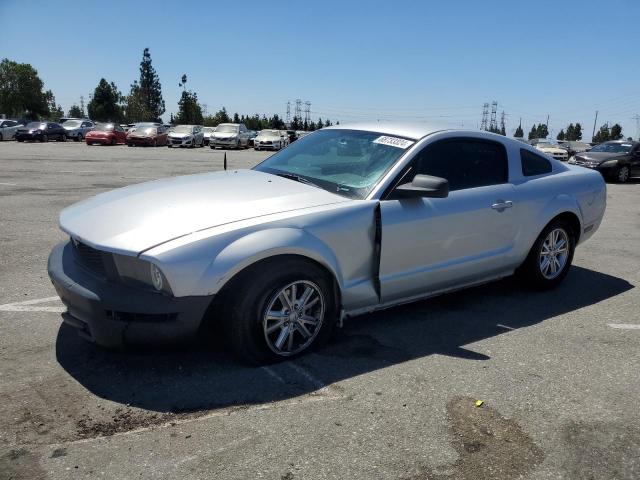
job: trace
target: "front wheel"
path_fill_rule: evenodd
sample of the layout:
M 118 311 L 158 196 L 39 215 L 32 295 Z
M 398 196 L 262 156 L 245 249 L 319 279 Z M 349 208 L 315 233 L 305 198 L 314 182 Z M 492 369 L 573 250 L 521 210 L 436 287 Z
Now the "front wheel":
M 62 134 L 59 139 L 59 141 L 64 142 L 66 142 L 67 139 L 65 134 Z
M 561 220 L 555 220 L 548 225 L 537 238 L 522 266 L 518 270 L 517 275 L 529 285 L 537 289 L 547 289 L 556 287 L 562 281 L 569 271 L 575 250 L 575 234 L 570 224 Z
M 630 171 L 628 166 L 622 166 L 617 170 L 615 180 L 619 183 L 626 183 L 629 179 L 630 175 Z
M 295 258 L 277 257 L 240 276 L 231 286 L 231 299 L 226 329 L 229 343 L 236 355 L 243 361 L 253 364 L 269 363 L 297 356 L 311 350 L 329 337 L 336 319 L 336 308 L 331 281 L 322 269 L 310 262 Z

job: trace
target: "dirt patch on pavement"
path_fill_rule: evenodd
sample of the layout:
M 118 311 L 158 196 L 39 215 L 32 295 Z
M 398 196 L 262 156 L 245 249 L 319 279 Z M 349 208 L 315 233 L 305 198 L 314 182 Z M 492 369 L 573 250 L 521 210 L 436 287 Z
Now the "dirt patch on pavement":
M 472 398 L 455 398 L 446 405 L 454 439 L 452 443 L 460 458 L 451 466 L 433 471 L 429 470 L 417 476 L 413 480 L 483 480 L 494 479 L 507 480 L 520 478 L 532 470 L 543 461 L 544 455 L 542 451 L 514 420 L 503 418 L 495 409 L 485 405 L 476 407 Z
M 47 476 L 45 472 L 39 464 L 37 455 L 23 448 L 18 448 L 0 453 L 0 480 L 26 479 L 35 480 L 45 479 Z
M 119 433 L 166 424 L 187 418 L 188 414 L 158 413 L 152 413 L 126 408 L 117 408 L 108 420 L 94 420 L 91 416 L 84 414 L 80 418 L 76 423 L 76 430 L 78 438 L 93 438 L 103 436 L 109 436 Z

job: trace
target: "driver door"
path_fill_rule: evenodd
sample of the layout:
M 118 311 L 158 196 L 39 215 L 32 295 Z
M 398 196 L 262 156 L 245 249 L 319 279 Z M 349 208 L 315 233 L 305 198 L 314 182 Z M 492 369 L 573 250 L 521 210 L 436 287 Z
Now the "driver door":
M 517 209 L 514 199 L 514 186 L 508 182 L 508 162 L 506 150 L 501 143 L 475 138 L 452 138 L 438 141 L 426 146 L 416 157 L 410 169 L 400 183 L 410 182 L 415 174 L 423 174 L 446 178 L 451 185 L 448 198 L 393 198 L 393 191 L 388 199 L 381 201 L 381 248 L 380 275 L 382 303 L 438 291 L 496 276 L 510 268 L 508 255 L 515 244 Z

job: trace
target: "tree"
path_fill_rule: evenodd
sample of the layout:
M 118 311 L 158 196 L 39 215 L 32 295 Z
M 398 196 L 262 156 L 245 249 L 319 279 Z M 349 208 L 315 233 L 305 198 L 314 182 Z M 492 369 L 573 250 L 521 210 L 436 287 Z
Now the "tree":
M 536 124 L 533 124 L 532 128 L 528 135 L 528 139 L 531 140 L 535 138 L 537 138 L 537 132 L 538 130 Z
M 94 92 L 92 98 L 87 107 L 90 118 L 100 122 L 121 122 L 124 116 L 121 104 L 122 100 L 122 96 L 114 82 L 109 83 L 102 77 Z M 130 113 L 127 110 L 127 115 Z
M 571 141 L 572 141 L 575 133 L 575 128 L 573 123 L 570 123 L 568 127 L 567 128 L 564 140 Z
M 556 140 L 565 140 L 565 134 L 564 129 L 561 129 L 561 130 L 558 134 L 556 138 L 558 139 Z
M 574 128 L 573 137 L 571 140 L 576 141 L 580 141 L 582 138 L 582 127 L 580 123 L 576 123 Z
M 504 124 L 502 124 L 500 128 L 500 131 L 498 133 L 501 135 L 506 136 L 506 129 Z
M 194 92 L 185 90 L 182 93 L 180 101 L 178 102 L 179 110 L 176 116 L 173 120 L 175 123 L 182 124 L 200 125 L 204 123 L 202 111 L 197 99 L 197 94 Z
M 76 104 L 73 104 L 71 108 L 70 108 L 68 112 L 68 116 L 74 118 L 84 118 L 85 114 L 81 107 Z
M 330 120 L 328 118 L 325 122 L 324 126 L 327 127 L 331 126 L 332 124 Z
M 522 128 L 521 123 L 516 129 L 514 133 L 514 137 L 521 138 L 525 137 L 524 136 L 524 132 Z
M 593 143 L 601 143 L 610 140 L 611 136 L 610 130 L 609 129 L 608 124 L 603 124 L 598 131 L 592 139 Z
M 47 108 L 48 112 L 46 116 L 49 120 L 57 121 L 64 116 L 64 112 L 60 104 L 56 104 L 56 100 L 54 95 L 50 89 L 45 92 L 45 96 L 47 104 Z
M 622 131 L 622 127 L 617 123 L 611 127 L 610 136 L 610 140 L 618 140 L 622 138 L 623 138 Z
M 42 116 L 46 117 L 50 115 L 47 93 L 43 91 L 44 83 L 39 77 L 37 71 L 29 64 L 18 63 L 5 58 L 0 63 L 0 112 L 15 117 L 25 117 L 29 119 L 36 119 Z
M 151 56 L 147 47 L 143 52 L 143 58 L 140 64 L 140 78 L 132 84 L 129 96 L 127 97 L 126 116 L 129 121 L 161 121 L 161 116 L 165 111 L 165 103 L 162 97 L 161 86 L 158 75 L 152 65 Z M 186 75 L 183 75 L 184 83 L 186 83 Z
M 234 114 L 233 119 L 233 123 L 240 123 L 240 118 L 237 112 L 235 113 Z
M 537 138 L 547 138 L 549 134 L 547 125 L 542 123 L 538 125 L 537 134 Z

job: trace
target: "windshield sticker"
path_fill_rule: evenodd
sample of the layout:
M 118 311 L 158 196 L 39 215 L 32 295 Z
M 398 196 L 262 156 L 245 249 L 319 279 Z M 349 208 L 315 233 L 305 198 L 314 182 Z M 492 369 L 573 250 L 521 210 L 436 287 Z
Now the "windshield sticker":
M 400 138 L 388 136 L 381 136 L 372 142 L 374 143 L 391 146 L 403 149 L 408 148 L 415 143 L 412 141 Z

